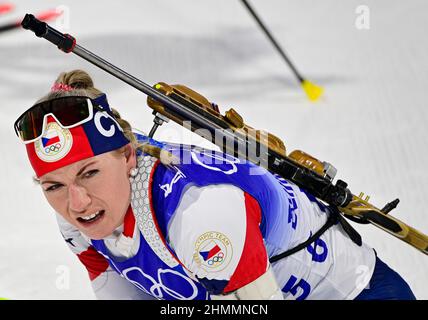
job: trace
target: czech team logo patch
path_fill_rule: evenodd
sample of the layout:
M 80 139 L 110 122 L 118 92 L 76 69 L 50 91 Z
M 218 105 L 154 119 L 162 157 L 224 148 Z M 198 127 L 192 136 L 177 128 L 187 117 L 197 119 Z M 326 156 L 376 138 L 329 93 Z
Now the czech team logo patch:
M 211 231 L 213 232 L 207 232 L 200 236 L 197 240 L 195 246 L 195 250 L 193 258 L 195 262 L 207 271 L 220 271 L 227 267 L 232 257 L 232 247 L 229 239 L 223 234 L 219 232 Z
M 47 126 L 45 134 L 38 140 L 34 143 L 36 155 L 42 160 L 46 162 L 54 162 L 59 160 L 66 156 L 71 149 L 73 141 L 72 135 L 68 129 L 63 129 L 60 125 L 55 122 L 49 122 Z

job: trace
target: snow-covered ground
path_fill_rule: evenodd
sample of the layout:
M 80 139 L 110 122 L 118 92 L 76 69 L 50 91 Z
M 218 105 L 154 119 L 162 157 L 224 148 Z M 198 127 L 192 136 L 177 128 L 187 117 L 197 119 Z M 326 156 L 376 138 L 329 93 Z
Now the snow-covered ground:
M 34 13 L 58 6 L 65 8 L 66 17 L 51 25 L 75 36 L 80 44 L 149 84 L 159 81 L 185 84 L 219 104 L 223 111 L 230 107 L 237 109 L 251 126 L 268 130 L 284 140 L 288 150 L 301 149 L 320 159 L 334 164 L 338 169 L 338 177 L 348 182 L 353 193 L 365 192 L 372 196 L 370 201 L 380 207 L 397 197 L 402 201 L 394 215 L 420 230 L 428 233 L 425 204 L 428 188 L 427 153 L 428 145 L 428 109 L 426 96 L 428 80 L 428 40 L 426 36 L 428 3 L 423 0 L 350 0 L 346 1 L 334 0 L 251 0 L 253 5 L 300 70 L 307 78 L 325 88 L 324 98 L 314 104 L 308 101 L 289 70 L 238 0 L 183 0 L 73 1 L 17 0 L 15 12 L 0 16 L 0 25 L 12 21 L 28 12 Z M 32 171 L 26 158 L 25 149 L 16 138 L 12 126 L 16 117 L 49 90 L 51 84 L 60 72 L 78 68 L 87 69 L 93 76 L 97 86 L 109 94 L 109 99 L 135 127 L 148 131 L 152 123 L 151 111 L 146 105 L 144 95 L 72 54 L 63 54 L 46 41 L 27 31 L 19 30 L 0 34 L 0 139 L 3 150 L 0 161 L 3 168 L 0 196 L 2 203 L 0 230 L 0 296 L 15 299 L 94 299 L 86 272 L 64 243 L 57 229 L 54 216 L 38 187 L 32 183 Z M 366 242 L 375 248 L 381 258 L 401 274 L 409 283 L 419 299 L 428 299 L 428 257 L 375 227 L 356 225 Z M 157 139 L 188 142 L 191 137 L 173 123 L 158 129 Z M 361 21 L 361 4 L 370 14 L 370 29 L 358 29 L 355 24 Z

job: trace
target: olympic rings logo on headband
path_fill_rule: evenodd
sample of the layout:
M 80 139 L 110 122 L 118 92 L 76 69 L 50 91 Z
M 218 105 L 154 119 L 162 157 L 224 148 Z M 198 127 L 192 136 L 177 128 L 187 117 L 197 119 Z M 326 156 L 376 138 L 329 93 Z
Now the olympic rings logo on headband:
M 54 162 L 59 160 L 65 157 L 71 149 L 73 143 L 73 139 L 71 134 L 68 129 L 63 129 L 58 123 L 54 122 L 49 122 L 47 126 L 45 133 L 41 138 L 34 143 L 36 155 L 43 161 L 48 162 Z
M 51 145 L 45 148 L 45 153 L 50 154 L 48 153 L 54 152 L 54 153 L 59 151 L 60 150 L 62 145 L 60 144 L 62 143 L 57 143 L 52 145 Z

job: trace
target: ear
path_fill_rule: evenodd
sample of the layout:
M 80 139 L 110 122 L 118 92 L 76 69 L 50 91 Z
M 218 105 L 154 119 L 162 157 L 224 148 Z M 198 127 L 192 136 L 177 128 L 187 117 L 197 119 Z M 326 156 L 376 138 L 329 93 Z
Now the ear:
M 132 147 L 131 142 L 124 147 L 125 149 L 124 153 L 126 160 L 126 164 L 128 172 L 133 168 L 135 168 L 137 164 L 136 153 L 135 149 Z

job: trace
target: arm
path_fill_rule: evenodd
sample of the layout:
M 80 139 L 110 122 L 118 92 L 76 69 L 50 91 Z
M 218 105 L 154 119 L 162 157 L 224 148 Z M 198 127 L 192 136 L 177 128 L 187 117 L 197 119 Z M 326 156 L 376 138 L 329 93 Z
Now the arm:
M 96 251 L 94 247 L 89 242 L 80 232 L 80 231 L 57 214 L 57 221 L 62 235 L 68 246 L 71 250 L 78 258 L 87 269 L 93 290 L 97 299 L 113 299 L 136 300 L 150 300 L 154 298 L 146 294 L 127 281 L 111 268 L 106 258 Z
M 261 221 L 261 210 L 256 200 L 238 188 L 231 185 L 212 185 L 204 188 L 192 187 L 185 192 L 179 205 L 168 227 L 168 240 L 179 258 L 185 266 L 207 289 L 213 298 L 228 299 L 282 299 L 282 295 L 272 271 L 269 267 L 268 257 L 259 225 Z

